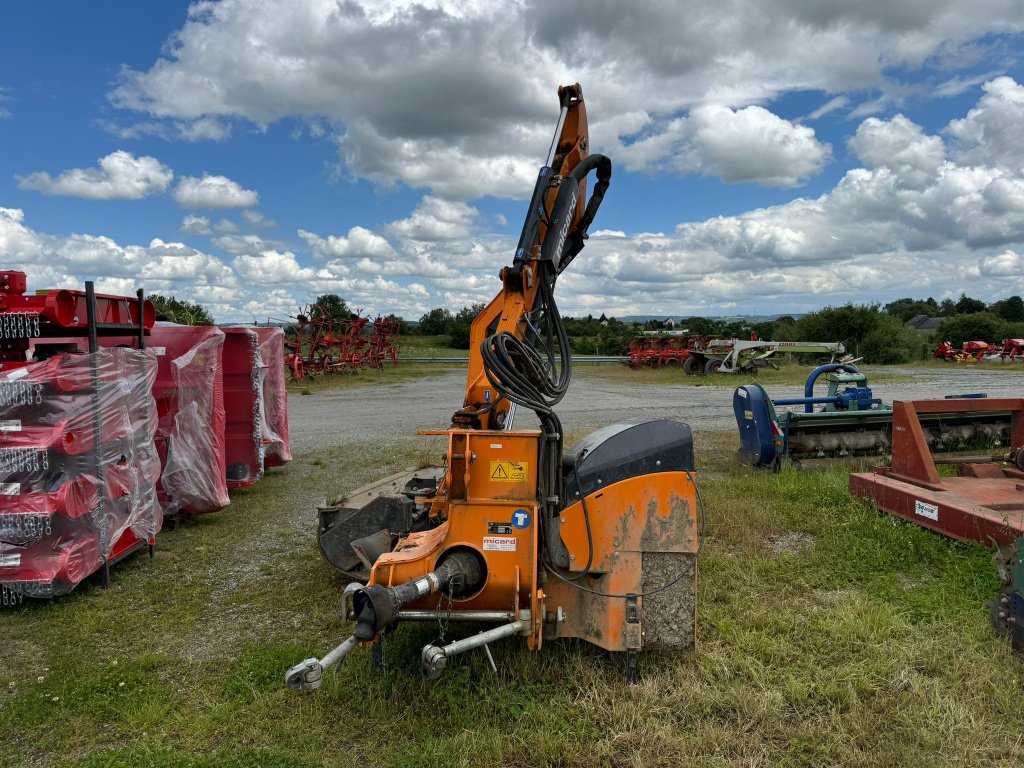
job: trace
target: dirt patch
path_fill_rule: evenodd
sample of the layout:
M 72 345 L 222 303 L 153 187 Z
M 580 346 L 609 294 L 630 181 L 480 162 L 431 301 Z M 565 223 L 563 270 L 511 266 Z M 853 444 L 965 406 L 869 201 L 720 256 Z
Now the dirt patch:
M 816 543 L 815 537 L 808 533 L 792 531 L 766 537 L 766 543 L 769 549 L 777 554 L 787 554 L 798 556 L 810 550 Z
M 927 585 L 932 579 L 928 575 L 917 576 L 913 576 L 903 573 L 897 573 L 896 578 L 897 582 L 903 591 L 909 592 Z

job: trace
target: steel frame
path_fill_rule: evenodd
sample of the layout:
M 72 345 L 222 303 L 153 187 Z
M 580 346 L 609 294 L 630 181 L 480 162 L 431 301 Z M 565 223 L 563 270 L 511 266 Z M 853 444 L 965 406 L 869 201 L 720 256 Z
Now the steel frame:
M 1024 398 L 898 401 L 893 404 L 892 460 L 891 467 L 875 467 L 871 473 L 851 473 L 849 486 L 853 494 L 873 500 L 882 511 L 962 541 L 975 541 L 989 547 L 1006 545 L 1024 536 L 1024 471 L 982 459 L 964 460 L 957 463 L 959 477 L 940 476 L 921 425 L 920 414 L 1010 412 L 1011 424 L 1010 456 L 1020 465 L 1024 449 Z

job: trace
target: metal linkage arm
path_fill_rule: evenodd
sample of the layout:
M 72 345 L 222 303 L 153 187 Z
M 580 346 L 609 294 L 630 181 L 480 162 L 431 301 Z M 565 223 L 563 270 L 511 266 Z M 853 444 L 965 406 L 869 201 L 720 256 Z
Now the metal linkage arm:
M 355 588 L 351 591 L 357 625 L 352 635 L 321 659 L 309 658 L 289 669 L 285 676 L 287 686 L 294 690 L 306 691 L 319 689 L 325 671 L 341 662 L 360 642 L 370 642 L 397 623 L 402 607 L 426 595 L 445 590 L 454 595 L 477 591 L 484 576 L 479 561 L 469 554 L 457 553 L 444 560 L 436 570 L 424 576 L 394 587 L 379 585 Z

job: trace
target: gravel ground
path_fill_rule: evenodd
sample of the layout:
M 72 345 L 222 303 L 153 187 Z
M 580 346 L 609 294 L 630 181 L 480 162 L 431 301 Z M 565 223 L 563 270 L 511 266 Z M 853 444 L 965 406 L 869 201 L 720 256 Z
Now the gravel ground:
M 443 374 L 385 386 L 323 391 L 310 396 L 292 395 L 289 399 L 289 428 L 292 450 L 297 454 L 359 440 L 378 438 L 383 443 L 395 437 L 409 437 L 415 430 L 448 428 L 452 413 L 461 405 L 466 376 L 461 370 Z M 624 419 L 668 416 L 688 423 L 701 431 L 727 430 L 736 426 L 732 410 L 732 388 L 715 386 L 632 386 L 577 373 L 565 398 L 557 409 L 567 431 L 592 430 Z M 898 399 L 921 399 L 952 394 L 984 392 L 991 396 L 1020 396 L 1024 391 L 1024 376 L 1003 371 L 951 368 L 947 370 L 906 368 L 885 370 L 913 377 L 913 382 L 877 385 L 874 393 L 887 402 Z M 774 398 L 802 396 L 801 386 L 774 386 L 769 389 Z M 528 427 L 537 424 L 533 414 L 520 410 L 515 426 Z M 737 377 L 737 385 L 745 382 Z

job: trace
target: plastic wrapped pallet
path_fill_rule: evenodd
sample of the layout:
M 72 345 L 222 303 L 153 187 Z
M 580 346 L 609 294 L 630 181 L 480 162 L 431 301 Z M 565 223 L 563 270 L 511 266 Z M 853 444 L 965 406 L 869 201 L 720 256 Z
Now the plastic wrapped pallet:
M 284 332 L 281 328 L 259 327 L 254 329 L 259 339 L 259 363 L 261 370 L 261 385 L 263 416 L 261 421 L 263 442 L 265 449 L 264 463 L 266 467 L 280 466 L 292 459 L 289 443 L 287 401 L 287 393 L 284 364 L 285 348 Z
M 225 416 L 222 373 L 224 333 L 216 327 L 199 327 L 160 325 L 152 330 L 150 345 L 158 354 L 159 366 L 155 392 L 160 419 L 157 440 L 157 448 L 165 458 L 160 487 L 166 514 L 178 513 L 195 514 L 212 512 L 226 507 L 230 502 L 225 477 L 225 457 L 224 438 Z
M 108 563 L 152 542 L 163 521 L 155 489 L 161 467 L 153 439 L 158 422 L 152 388 L 157 373 L 154 353 L 126 348 L 107 348 L 93 354 L 63 354 L 0 374 L 0 585 L 5 599 L 23 596 L 47 597 L 65 593 Z

